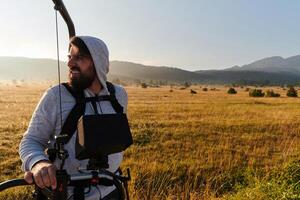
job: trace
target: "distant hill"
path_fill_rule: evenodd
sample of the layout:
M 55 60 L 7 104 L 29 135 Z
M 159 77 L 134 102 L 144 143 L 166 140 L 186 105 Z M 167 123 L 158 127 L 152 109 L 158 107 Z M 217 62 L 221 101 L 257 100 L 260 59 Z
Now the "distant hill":
M 231 68 L 226 69 L 226 71 L 254 71 L 273 72 L 278 73 L 282 72 L 289 73 L 300 74 L 300 55 L 296 55 L 298 56 L 294 56 L 286 58 L 285 59 L 279 56 L 270 57 L 262 59 L 240 67 L 239 66 L 235 66 Z
M 14 80 L 12 79 L 21 80 L 53 80 L 57 79 L 57 61 L 52 59 L 37 59 L 18 57 L 0 57 L 0 80 Z M 67 71 L 66 63 L 64 62 L 60 62 L 60 63 L 62 70 L 62 75 L 65 75 Z
M 195 82 L 199 81 L 199 74 L 177 68 L 167 67 L 161 67 L 147 66 L 130 62 L 112 61 L 110 64 L 110 68 L 109 72 L 113 75 L 120 76 L 124 76 L 137 79 L 146 80 L 164 80 L 178 82 L 191 81 L 195 81 Z
M 128 62 L 112 61 L 110 65 L 110 73 L 116 77 L 120 76 L 124 76 L 130 78 L 144 80 L 156 80 L 176 82 L 190 82 L 218 84 L 234 83 L 243 84 L 254 84 L 258 83 L 263 84 L 284 84 L 295 83 L 300 81 L 300 75 L 284 72 L 275 72 L 248 70 L 203 70 L 195 72 L 187 71 L 181 69 L 168 67 L 160 67 L 146 66 L 139 64 L 132 63 Z
M 265 58 L 243 66 L 236 66 L 222 70 L 201 70 L 192 72 L 192 71 L 183 70 L 178 68 L 161 66 L 162 67 L 152 66 L 147 66 L 130 62 L 118 61 L 113 61 L 110 63 L 109 78 L 111 80 L 118 79 L 136 81 L 158 81 L 171 83 L 176 82 L 214 83 L 223 84 L 233 83 L 246 84 L 291 84 L 300 83 L 300 56 L 295 56 L 284 59 L 284 58 L 277 56 L 275 57 Z M 57 80 L 57 61 L 50 59 L 37 59 L 18 57 L 0 57 L 0 80 Z M 67 67 L 65 62 L 60 62 L 61 68 L 61 76 L 64 81 L 67 73 Z
M 300 84 L 300 55 L 296 56 L 289 57 L 287 58 L 283 58 L 279 56 L 270 57 L 258 60 L 246 65 L 239 66 L 235 66 L 222 70 L 199 70 L 194 72 L 199 74 L 206 75 L 211 74 L 210 80 L 213 80 L 213 82 L 217 82 L 222 81 L 225 83 L 248 83 L 253 84 L 257 83 L 268 84 Z
M 291 84 L 295 84 L 299 85 L 300 83 L 300 76 L 299 74 L 287 73 L 281 73 L 257 71 L 248 71 L 244 70 L 238 71 L 216 70 L 212 70 L 210 71 L 198 71 L 197 73 L 202 76 L 206 78 L 204 82 L 202 83 L 214 83 L 223 84 L 234 83 L 244 85 L 262 84 L 263 85 L 274 85 Z

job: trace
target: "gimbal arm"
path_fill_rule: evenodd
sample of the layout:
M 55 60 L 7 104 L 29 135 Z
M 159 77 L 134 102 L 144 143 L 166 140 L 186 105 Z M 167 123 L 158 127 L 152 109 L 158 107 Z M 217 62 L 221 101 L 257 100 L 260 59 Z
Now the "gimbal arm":
M 75 37 L 75 28 L 72 20 L 62 0 L 52 0 L 55 5 L 54 9 L 60 12 L 60 13 L 62 17 L 66 23 L 68 28 L 69 34 L 69 38 L 73 37 L 74 35 Z

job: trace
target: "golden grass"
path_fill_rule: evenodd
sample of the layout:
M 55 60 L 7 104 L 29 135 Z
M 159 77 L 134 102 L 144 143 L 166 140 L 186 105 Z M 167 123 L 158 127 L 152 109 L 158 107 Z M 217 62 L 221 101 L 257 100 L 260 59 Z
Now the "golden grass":
M 226 92 L 228 88 L 217 86 L 219 91 L 210 91 L 205 92 L 198 86 L 191 87 L 199 93 L 192 95 L 188 89 L 182 90 L 173 86 L 173 93 L 169 87 L 141 89 L 141 88 L 127 86 L 129 98 L 128 115 L 135 143 L 126 151 L 122 169 L 130 167 L 133 179 L 130 183 L 130 193 L 133 199 L 221 199 L 225 195 L 236 191 L 236 186 L 245 184 L 247 171 L 251 171 L 250 175 L 260 180 L 267 176 L 273 168 L 279 168 L 291 160 L 300 158 L 300 98 L 288 98 L 284 96 L 286 92 L 280 88 L 272 88 L 283 96 L 279 98 L 252 98 L 242 89 L 237 89 L 238 94 L 229 96 Z M 49 86 L 41 85 L 33 86 L 0 86 L 0 169 L 1 173 L 0 180 L 21 176 L 20 163 L 17 152 L 19 141 L 28 124 L 33 110 L 42 93 Z M 9 191 L 0 195 L 1 199 L 17 199 L 12 194 L 22 196 L 23 189 L 17 189 L 13 192 Z

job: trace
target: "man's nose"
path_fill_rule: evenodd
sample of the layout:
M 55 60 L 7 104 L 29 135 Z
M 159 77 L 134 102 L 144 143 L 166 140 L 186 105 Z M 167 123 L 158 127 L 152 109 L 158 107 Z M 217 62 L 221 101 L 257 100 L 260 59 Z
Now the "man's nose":
M 69 67 L 71 67 L 75 66 L 75 63 L 73 59 L 69 59 L 67 63 L 68 68 Z

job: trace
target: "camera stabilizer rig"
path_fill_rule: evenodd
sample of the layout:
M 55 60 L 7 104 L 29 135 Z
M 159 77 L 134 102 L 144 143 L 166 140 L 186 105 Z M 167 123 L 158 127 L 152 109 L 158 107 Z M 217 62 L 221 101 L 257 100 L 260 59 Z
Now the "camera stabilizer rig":
M 127 168 L 127 176 L 119 175 L 113 173 L 105 169 L 100 166 L 92 170 L 92 169 L 84 172 L 80 172 L 76 174 L 69 175 L 66 170 L 63 169 L 65 161 L 68 157 L 68 152 L 64 149 L 64 145 L 67 138 L 67 135 L 61 135 L 56 137 L 56 147 L 52 149 L 48 149 L 47 153 L 51 155 L 56 154 L 57 158 L 61 160 L 60 168 L 56 171 L 57 187 L 55 190 L 48 188 L 43 189 L 35 186 L 35 190 L 33 196 L 33 200 L 67 200 L 71 198 L 71 196 L 68 197 L 67 191 L 68 186 L 80 186 L 83 188 L 95 186 L 99 185 L 110 186 L 114 185 L 118 191 L 120 200 L 129 200 L 128 183 L 131 179 L 130 172 Z M 0 183 L 0 192 L 6 189 L 18 186 L 30 185 L 23 179 L 13 179 Z M 77 193 L 72 196 L 74 200 L 84 200 L 84 193 Z M 91 159 L 90 162 L 95 162 L 95 160 Z

